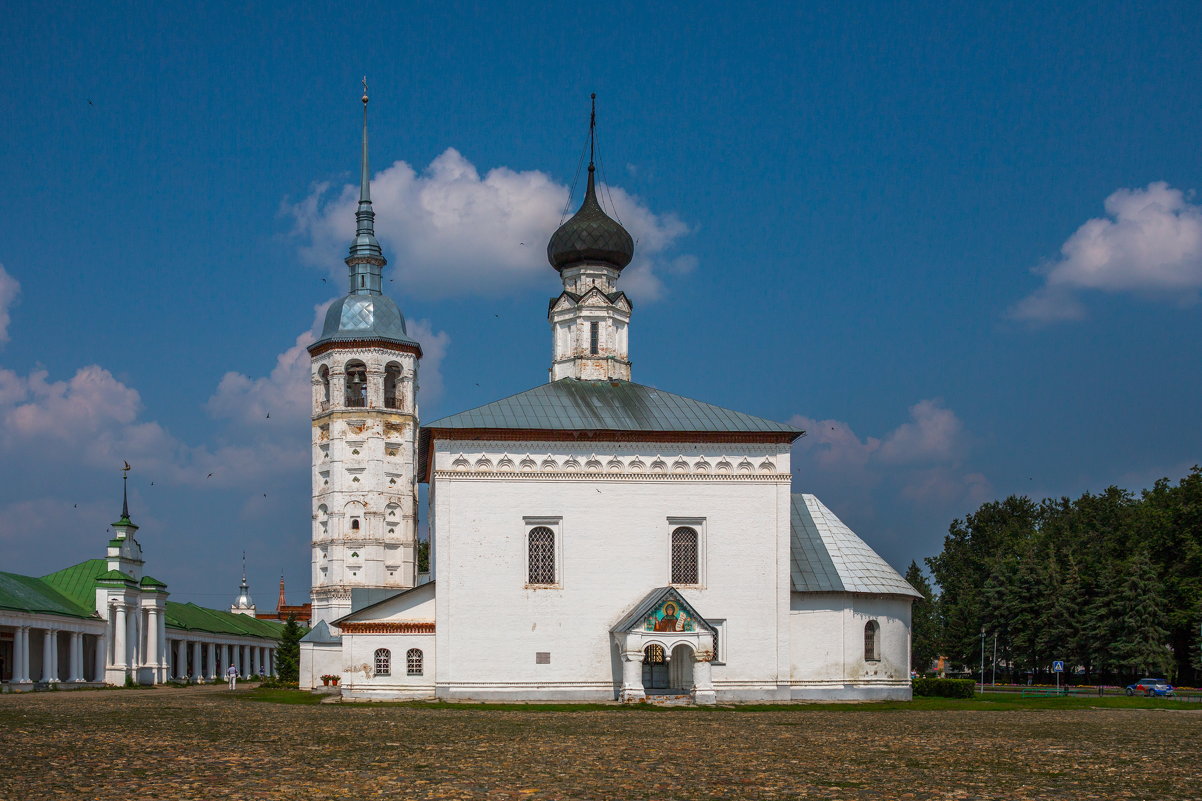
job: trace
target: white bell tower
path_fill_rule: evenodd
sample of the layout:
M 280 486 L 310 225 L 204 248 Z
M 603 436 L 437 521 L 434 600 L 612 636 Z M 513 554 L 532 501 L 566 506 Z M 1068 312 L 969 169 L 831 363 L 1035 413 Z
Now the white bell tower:
M 419 420 L 416 396 L 420 345 L 408 337 L 404 318 L 396 304 L 382 293 L 382 271 L 386 261 L 375 235 L 368 166 L 367 97 L 365 80 L 360 203 L 356 212 L 357 232 L 346 261 L 350 272 L 349 293 L 329 307 L 321 336 L 309 347 L 313 392 L 312 435 L 312 625 L 335 620 L 351 611 L 351 591 L 355 588 L 406 589 L 416 584 L 416 448 Z

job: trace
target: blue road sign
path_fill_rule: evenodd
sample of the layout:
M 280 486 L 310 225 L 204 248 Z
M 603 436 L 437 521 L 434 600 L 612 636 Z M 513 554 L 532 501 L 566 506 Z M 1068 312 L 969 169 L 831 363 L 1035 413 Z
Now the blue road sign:
M 1060 660 L 1054 660 L 1053 663 L 1053 672 L 1060 673 L 1064 672 L 1064 661 Z

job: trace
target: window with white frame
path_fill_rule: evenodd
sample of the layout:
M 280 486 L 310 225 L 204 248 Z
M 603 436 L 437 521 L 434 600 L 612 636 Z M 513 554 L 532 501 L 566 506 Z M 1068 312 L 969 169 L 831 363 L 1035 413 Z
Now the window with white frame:
M 533 585 L 554 585 L 556 581 L 556 570 L 555 533 L 551 528 L 544 526 L 537 526 L 529 531 L 527 545 L 528 569 L 528 576 L 527 583 Z
M 671 532 L 671 584 L 695 585 L 700 583 L 699 570 L 699 540 L 698 533 L 693 527 L 681 526 Z
M 389 676 L 391 673 L 391 651 L 385 648 L 375 649 L 374 655 L 375 671 L 375 675 L 380 676 Z
M 418 676 L 423 674 L 423 653 L 421 649 L 414 648 L 408 650 L 406 655 L 407 675 L 412 676 Z
M 880 657 L 879 641 L 880 637 L 880 628 L 879 623 L 875 620 L 871 620 L 866 623 L 864 633 L 864 659 L 867 661 L 879 661 Z
M 725 664 L 725 650 L 726 645 L 725 636 L 725 620 L 706 620 L 713 631 L 713 652 L 712 663 L 717 664 Z

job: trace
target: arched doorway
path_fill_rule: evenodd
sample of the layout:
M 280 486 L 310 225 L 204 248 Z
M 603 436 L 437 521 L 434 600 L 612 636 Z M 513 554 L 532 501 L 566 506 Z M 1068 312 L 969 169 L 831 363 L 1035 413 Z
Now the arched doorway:
M 666 691 L 669 687 L 669 667 L 664 648 L 658 644 L 651 644 L 646 646 L 643 653 L 642 682 L 643 687 L 646 692 L 659 691 Z
M 689 645 L 682 643 L 675 646 L 672 650 L 669 667 L 669 680 L 671 688 L 680 690 L 684 692 L 691 692 L 694 686 L 693 671 L 694 654 L 693 650 Z

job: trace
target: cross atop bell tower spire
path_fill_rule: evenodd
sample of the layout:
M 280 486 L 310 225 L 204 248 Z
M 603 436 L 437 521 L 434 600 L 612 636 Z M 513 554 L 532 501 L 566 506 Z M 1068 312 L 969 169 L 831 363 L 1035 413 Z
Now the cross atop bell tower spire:
M 363 124 L 361 170 L 361 182 L 360 203 L 370 203 L 370 179 L 368 151 L 367 108 L 369 100 L 366 76 L 362 79 L 363 89 L 362 101 L 363 105 Z

